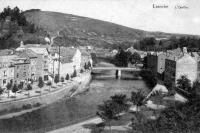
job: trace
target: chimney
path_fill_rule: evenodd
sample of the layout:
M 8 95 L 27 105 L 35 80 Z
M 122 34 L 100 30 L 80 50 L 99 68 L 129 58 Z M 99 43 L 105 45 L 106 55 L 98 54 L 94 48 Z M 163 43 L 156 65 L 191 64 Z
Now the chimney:
M 183 47 L 183 55 L 186 55 L 187 53 L 187 47 Z

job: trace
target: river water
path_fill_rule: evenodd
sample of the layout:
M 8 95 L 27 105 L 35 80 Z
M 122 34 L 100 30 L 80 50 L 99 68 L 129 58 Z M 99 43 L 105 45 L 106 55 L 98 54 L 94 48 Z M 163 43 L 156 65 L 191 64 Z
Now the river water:
M 48 106 L 32 112 L 24 114 L 20 116 L 16 117 L 10 119 L 0 120 L 0 132 L 43 132 L 54 129 L 63 127 L 77 122 L 82 121 L 95 116 L 97 109 L 98 105 L 102 103 L 105 100 L 109 99 L 109 97 L 115 94 L 120 93 L 125 94 L 129 97 L 132 91 L 137 91 L 137 89 L 141 89 L 145 92 L 149 91 L 142 80 L 132 80 L 133 74 L 131 73 L 122 73 L 122 77 L 120 80 L 115 78 L 115 72 L 106 72 L 104 71 L 102 75 L 93 77 L 93 78 L 89 86 L 87 91 L 81 94 L 71 98 L 64 98 L 61 100 Z M 107 66 L 108 64 L 103 63 L 99 66 Z

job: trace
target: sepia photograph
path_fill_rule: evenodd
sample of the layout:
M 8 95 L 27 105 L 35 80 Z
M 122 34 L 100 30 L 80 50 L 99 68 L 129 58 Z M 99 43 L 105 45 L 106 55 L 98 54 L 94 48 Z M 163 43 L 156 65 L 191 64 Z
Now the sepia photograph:
M 200 0 L 0 0 L 0 133 L 200 133 L 200 7 Z

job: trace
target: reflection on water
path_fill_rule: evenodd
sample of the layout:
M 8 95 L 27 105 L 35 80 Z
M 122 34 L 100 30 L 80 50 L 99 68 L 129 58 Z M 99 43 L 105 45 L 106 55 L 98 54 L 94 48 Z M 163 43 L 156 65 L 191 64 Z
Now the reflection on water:
M 117 93 L 122 93 L 126 94 L 130 96 L 131 91 L 134 91 L 138 89 L 143 88 L 144 92 L 147 88 L 142 80 L 124 80 L 123 78 L 120 80 L 114 78 L 112 73 L 110 77 L 95 77 L 92 81 L 89 87 L 89 91 L 83 94 L 76 96 L 72 98 L 68 99 L 65 98 L 44 108 L 16 117 L 9 119 L 4 120 L 0 120 L 0 132 L 28 132 L 26 131 L 32 132 L 36 130 L 36 132 L 43 132 L 46 130 L 51 130 L 57 128 L 63 127 L 70 124 L 78 122 L 80 119 L 95 115 L 97 110 L 97 105 L 98 105 L 111 96 Z M 125 77 L 132 76 L 131 72 Z

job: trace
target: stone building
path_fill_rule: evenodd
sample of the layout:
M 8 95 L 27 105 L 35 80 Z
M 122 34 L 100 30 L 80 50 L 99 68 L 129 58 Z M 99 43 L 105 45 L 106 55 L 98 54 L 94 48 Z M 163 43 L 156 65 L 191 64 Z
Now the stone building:
M 167 81 L 172 81 L 175 85 L 178 78 L 179 79 L 182 75 L 186 75 L 188 79 L 190 79 L 192 83 L 197 80 L 197 62 L 192 56 L 187 53 L 187 49 L 185 47 L 183 50 L 183 55 L 178 57 L 176 56 L 168 58 L 170 57 L 168 57 L 165 62 L 165 69 L 164 80 Z
M 147 56 L 147 68 L 151 70 L 152 70 L 153 73 L 158 75 L 162 80 L 165 69 L 165 62 L 166 54 L 162 52 L 155 52 L 153 53 L 148 53 Z
M 0 87 L 6 88 L 4 87 L 8 84 L 7 83 L 15 81 L 14 80 L 14 63 L 13 59 L 17 58 L 16 57 L 15 55 L 1 55 L 0 58 Z
M 18 57 L 18 58 L 13 61 L 15 61 L 14 66 L 15 64 L 14 71 L 14 80 L 17 84 L 22 83 L 29 83 L 27 82 L 31 80 L 30 65 L 30 60 L 29 60 L 26 58 L 22 58 Z

